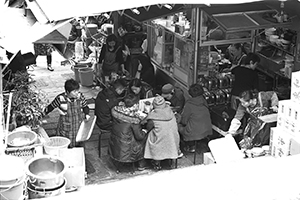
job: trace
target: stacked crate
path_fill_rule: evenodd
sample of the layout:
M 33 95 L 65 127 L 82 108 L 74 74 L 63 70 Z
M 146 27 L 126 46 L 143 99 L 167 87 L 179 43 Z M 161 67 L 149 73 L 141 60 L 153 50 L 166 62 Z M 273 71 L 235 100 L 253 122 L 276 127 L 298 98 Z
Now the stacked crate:
M 279 101 L 277 123 L 277 127 L 271 128 L 270 142 L 271 154 L 272 156 L 279 157 L 293 155 L 300 153 L 300 71 L 292 73 L 291 86 L 291 99 Z

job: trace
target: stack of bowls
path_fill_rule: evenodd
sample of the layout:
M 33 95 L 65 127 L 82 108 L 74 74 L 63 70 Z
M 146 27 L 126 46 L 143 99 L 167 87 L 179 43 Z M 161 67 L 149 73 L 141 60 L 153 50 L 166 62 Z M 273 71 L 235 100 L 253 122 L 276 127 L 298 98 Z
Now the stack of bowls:
M 269 40 L 270 39 L 270 35 L 274 35 L 276 30 L 275 28 L 267 28 L 269 29 L 265 29 L 265 31 L 266 39 Z
M 269 37 L 269 41 L 273 44 L 277 44 L 279 39 L 279 36 L 277 35 L 270 35 Z
M 283 49 L 287 50 L 289 47 L 291 43 L 291 41 L 283 39 L 281 39 L 281 45 L 283 48 Z

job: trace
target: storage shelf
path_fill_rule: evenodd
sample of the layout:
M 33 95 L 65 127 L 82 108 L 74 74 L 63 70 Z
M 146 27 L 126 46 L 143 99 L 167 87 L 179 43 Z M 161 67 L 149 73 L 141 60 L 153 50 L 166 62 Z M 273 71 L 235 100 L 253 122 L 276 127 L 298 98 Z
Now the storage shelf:
M 282 47 L 272 43 L 270 41 L 263 39 L 259 39 L 262 41 L 267 44 L 272 46 L 284 52 L 285 53 L 290 54 L 288 55 L 294 56 L 294 53 L 288 50 L 282 48 Z

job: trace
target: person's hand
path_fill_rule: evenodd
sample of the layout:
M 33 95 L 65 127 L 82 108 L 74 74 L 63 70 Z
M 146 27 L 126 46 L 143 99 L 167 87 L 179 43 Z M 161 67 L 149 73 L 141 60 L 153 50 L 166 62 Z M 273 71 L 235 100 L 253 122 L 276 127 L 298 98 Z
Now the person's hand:
M 276 106 L 272 106 L 271 109 L 272 110 L 275 112 L 278 112 L 278 107 Z
M 90 119 L 90 115 L 87 114 L 85 117 L 86 120 L 89 120 Z

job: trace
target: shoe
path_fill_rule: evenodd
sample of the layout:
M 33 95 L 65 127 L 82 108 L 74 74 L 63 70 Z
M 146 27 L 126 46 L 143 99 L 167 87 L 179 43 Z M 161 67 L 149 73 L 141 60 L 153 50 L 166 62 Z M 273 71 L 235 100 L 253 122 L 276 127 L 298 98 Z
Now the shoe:
M 180 150 L 178 157 L 178 158 L 182 158 L 184 155 Z
M 47 69 L 50 71 L 54 71 L 54 70 L 50 64 L 48 64 Z
M 160 161 L 154 160 L 151 161 L 151 162 L 153 166 L 154 170 L 158 171 L 162 169 L 161 168 Z
M 138 167 L 137 170 L 139 171 L 143 171 L 147 168 L 145 167 Z
M 196 150 L 194 146 L 189 147 L 191 146 L 186 146 L 184 149 L 184 151 L 191 153 L 194 153 Z

